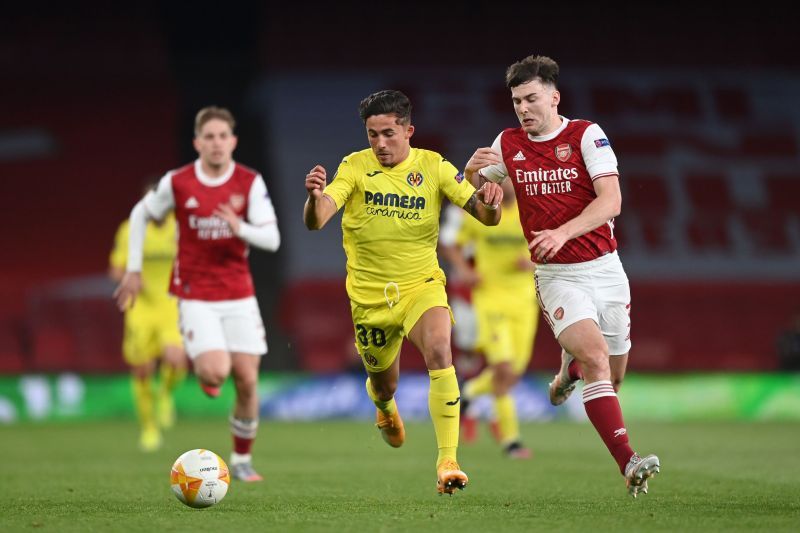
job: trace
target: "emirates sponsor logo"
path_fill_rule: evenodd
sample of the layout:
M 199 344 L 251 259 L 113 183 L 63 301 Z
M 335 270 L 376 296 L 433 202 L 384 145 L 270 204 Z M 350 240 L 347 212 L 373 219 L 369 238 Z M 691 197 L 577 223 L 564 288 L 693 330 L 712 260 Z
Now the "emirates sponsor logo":
M 570 145 L 565 143 L 565 144 L 558 145 L 555 149 L 555 155 L 560 161 L 564 162 L 568 160 L 572 154 L 572 149 Z

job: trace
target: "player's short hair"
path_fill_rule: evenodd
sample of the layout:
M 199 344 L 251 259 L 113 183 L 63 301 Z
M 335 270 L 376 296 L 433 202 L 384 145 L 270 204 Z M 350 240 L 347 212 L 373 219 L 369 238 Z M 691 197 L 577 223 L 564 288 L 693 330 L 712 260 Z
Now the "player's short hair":
M 195 135 L 199 136 L 204 125 L 210 120 L 217 119 L 224 121 L 228 123 L 232 131 L 235 129 L 236 122 L 232 113 L 228 109 L 215 106 L 207 106 L 198 111 L 195 118 Z
M 363 99 L 359 105 L 359 114 L 364 123 L 371 116 L 383 114 L 395 114 L 397 117 L 397 124 L 409 124 L 412 106 L 409 98 L 401 92 L 396 90 L 383 90 L 372 94 Z
M 559 66 L 554 60 L 546 56 L 536 55 L 538 56 L 531 55 L 511 65 L 506 72 L 506 85 L 508 89 L 530 82 L 537 78 L 544 84 L 551 85 L 556 88 L 559 74 Z

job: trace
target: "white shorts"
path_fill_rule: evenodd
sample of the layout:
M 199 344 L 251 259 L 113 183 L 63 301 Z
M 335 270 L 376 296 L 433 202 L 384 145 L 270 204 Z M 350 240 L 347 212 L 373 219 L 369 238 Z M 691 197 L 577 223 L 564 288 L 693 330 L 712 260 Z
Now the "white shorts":
M 267 348 L 265 330 L 256 298 L 251 296 L 243 299 L 219 301 L 208 301 L 179 299 L 180 327 L 186 352 L 192 360 L 202 353 L 214 350 L 251 354 L 259 356 L 267 353 Z
M 630 290 L 628 280 L 617 253 L 613 252 L 594 260 L 576 264 L 551 264 L 537 265 L 535 275 L 537 295 L 543 315 L 553 331 L 556 338 L 569 326 L 583 319 L 591 319 L 597 323 L 607 343 L 610 355 L 624 355 L 631 349 L 630 332 Z

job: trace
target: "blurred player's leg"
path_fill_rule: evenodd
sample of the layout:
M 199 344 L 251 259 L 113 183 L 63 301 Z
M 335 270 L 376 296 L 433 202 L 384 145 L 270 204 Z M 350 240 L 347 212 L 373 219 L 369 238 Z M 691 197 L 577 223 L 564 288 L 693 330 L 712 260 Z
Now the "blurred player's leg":
M 230 419 L 231 429 L 233 440 L 233 449 L 230 462 L 230 472 L 232 477 L 239 480 L 249 482 L 261 481 L 263 478 L 253 469 L 251 451 L 257 432 L 259 422 L 258 417 L 258 396 L 257 392 L 258 378 L 258 369 L 260 357 L 256 355 L 240 353 L 234 353 L 230 356 L 234 383 L 236 390 L 236 401 L 233 414 Z
M 132 386 L 137 416 L 141 430 L 139 444 L 140 448 L 144 451 L 153 451 L 159 448 L 161 444 L 161 435 L 155 419 L 154 406 L 154 396 L 152 379 L 152 375 L 153 362 L 133 368 L 132 379 Z
M 174 390 L 184 379 L 186 375 L 186 367 L 185 356 L 181 347 L 172 345 L 164 347 L 164 355 L 160 368 L 160 382 L 157 403 L 158 424 L 163 428 L 170 428 L 174 425 L 176 416 L 173 395 Z
M 462 390 L 461 411 L 461 422 L 463 433 L 462 437 L 464 442 L 474 442 L 477 438 L 477 419 L 471 411 L 472 401 L 481 396 L 492 392 L 493 370 L 487 366 L 482 372 L 473 378 L 465 382 Z

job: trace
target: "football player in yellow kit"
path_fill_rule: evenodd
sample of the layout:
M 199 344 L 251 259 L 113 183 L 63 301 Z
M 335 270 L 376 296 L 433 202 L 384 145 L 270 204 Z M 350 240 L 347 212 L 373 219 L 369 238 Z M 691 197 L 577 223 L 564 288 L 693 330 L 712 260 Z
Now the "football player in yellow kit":
M 327 184 L 327 171 L 318 164 L 306 175 L 305 184 L 308 196 L 304 209 L 304 222 L 310 230 L 320 229 L 342 208 L 343 245 L 347 256 L 347 289 L 350 300 L 357 348 L 368 375 L 366 389 L 376 408 L 377 424 L 385 441 L 392 447 L 401 447 L 405 438 L 404 427 L 394 397 L 399 377 L 399 353 L 403 337 L 407 337 L 422 353 L 430 375 L 429 407 L 438 445 L 437 470 L 437 492 L 451 494 L 467 485 L 468 479 L 458 464 L 456 454 L 459 435 L 460 393 L 451 354 L 450 341 L 452 318 L 445 291 L 445 276 L 438 263 L 436 252 L 441 204 L 444 196 L 486 225 L 496 225 L 500 219 L 501 186 L 489 183 L 477 191 L 453 165 L 436 152 L 411 147 L 410 140 L 415 130 L 410 119 L 411 103 L 400 91 L 388 90 L 370 95 L 360 102 L 359 113 L 366 127 L 370 148 L 350 154 L 343 159 L 331 183 Z
M 187 363 L 178 326 L 178 313 L 177 300 L 168 293 L 171 270 L 176 251 L 176 225 L 174 217 L 170 214 L 162 223 L 149 222 L 146 232 L 142 273 L 142 291 L 134 306 L 126 310 L 124 321 L 123 353 L 125 360 L 131 367 L 133 392 L 138 420 L 141 426 L 139 446 L 143 451 L 153 451 L 161 446 L 161 429 L 174 425 L 175 411 L 172 392 L 186 375 Z M 129 227 L 127 219 L 119 226 L 110 258 L 109 276 L 118 283 L 124 275 L 127 262 Z M 151 381 L 161 358 L 159 387 L 156 392 Z
M 503 205 L 504 215 L 498 226 L 487 227 L 468 217 L 459 216 L 448 217 L 458 228 L 451 228 L 440 235 L 440 248 L 442 255 L 453 267 L 453 274 L 463 283 L 472 288 L 472 301 L 477 323 L 477 341 L 474 348 L 485 356 L 487 366 L 479 375 L 465 382 L 462 391 L 462 422 L 474 423 L 468 412 L 470 401 L 484 394 L 493 394 L 498 437 L 505 453 L 509 458 L 526 459 L 532 454 L 521 442 L 515 403 L 510 391 L 525 372 L 531 357 L 539 316 L 533 276 L 534 265 L 531 261 L 525 238 L 519 230 L 518 212 L 511 180 L 505 180 Z M 465 249 L 472 249 L 474 266 L 470 265 L 464 253 Z M 468 425 L 464 430 L 470 432 Z

